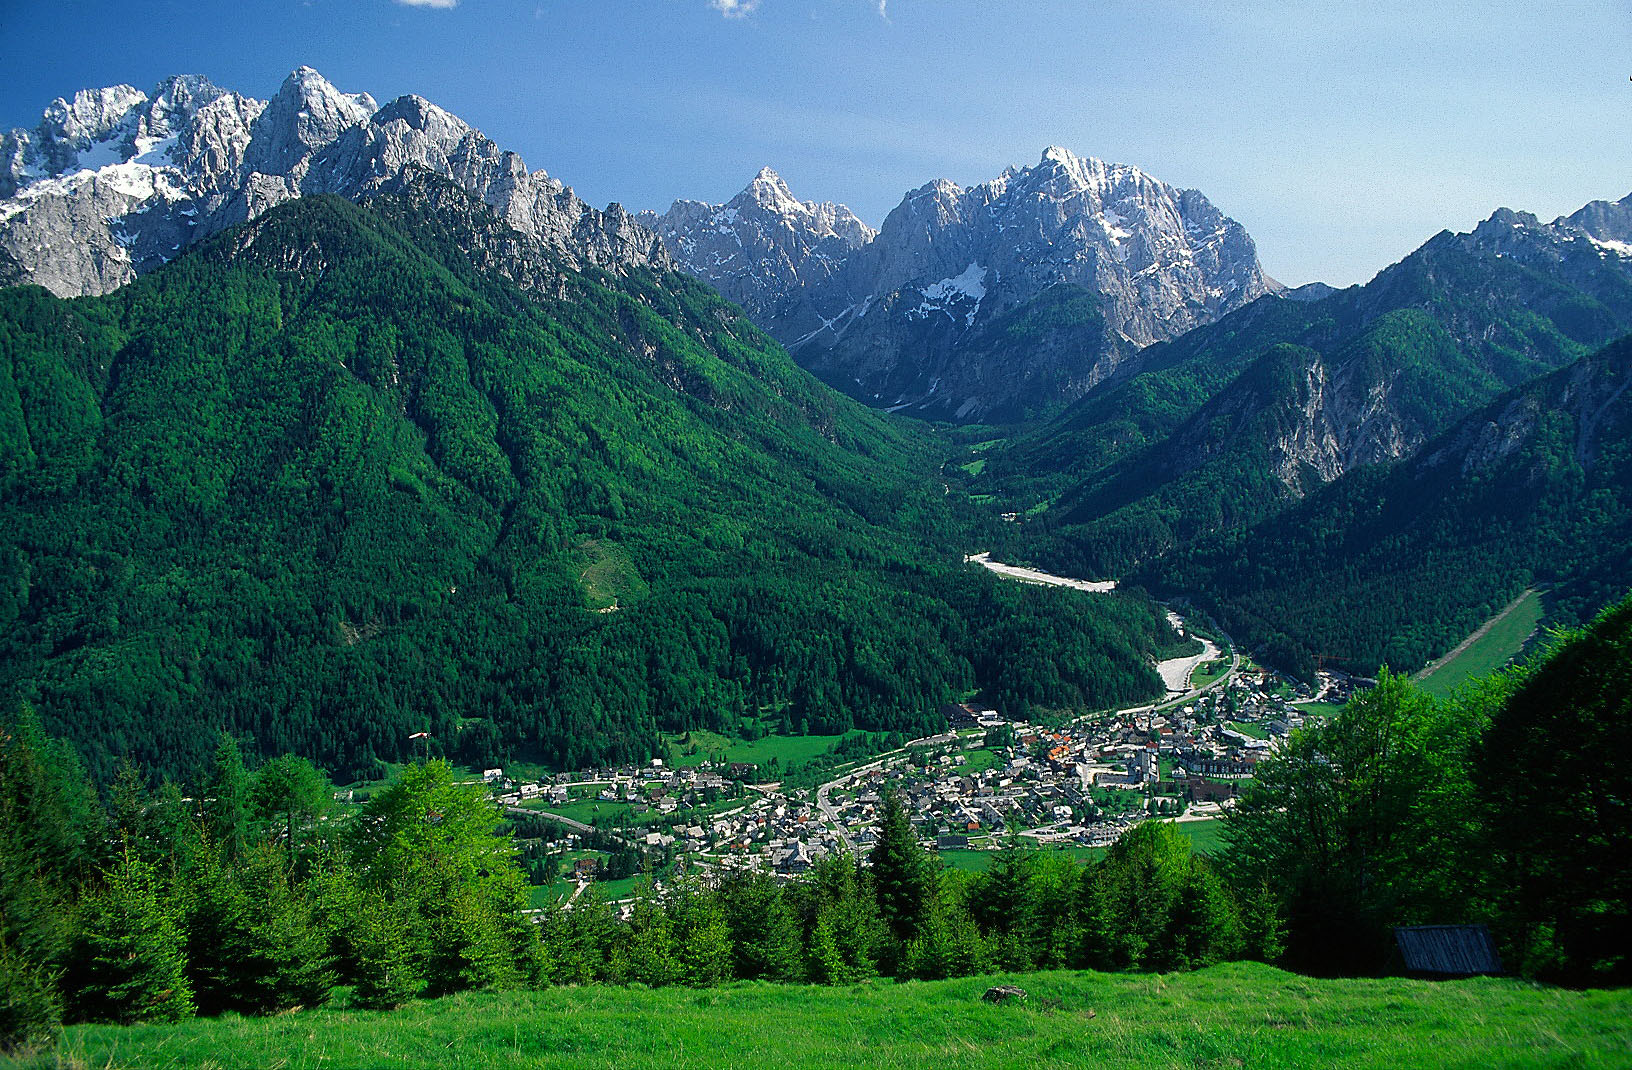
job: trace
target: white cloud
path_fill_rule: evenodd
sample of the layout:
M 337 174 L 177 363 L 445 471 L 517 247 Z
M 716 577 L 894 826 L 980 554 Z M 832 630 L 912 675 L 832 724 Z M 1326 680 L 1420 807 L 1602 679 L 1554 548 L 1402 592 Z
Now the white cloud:
M 743 18 L 753 13 L 759 6 L 762 0 L 708 0 L 710 8 L 720 13 L 727 18 Z M 888 21 L 887 4 L 889 0 L 876 0 L 877 11 L 880 17 Z M 398 0 L 398 2 L 427 3 L 439 4 L 440 0 Z
M 458 0 L 394 0 L 399 4 L 405 6 L 441 9 L 451 9 L 457 6 Z

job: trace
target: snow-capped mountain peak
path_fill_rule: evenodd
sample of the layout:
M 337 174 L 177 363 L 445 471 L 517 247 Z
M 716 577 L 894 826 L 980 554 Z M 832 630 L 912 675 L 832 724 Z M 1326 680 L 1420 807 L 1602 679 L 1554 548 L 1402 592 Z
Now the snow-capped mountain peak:
M 403 97 L 380 108 L 369 94 L 342 92 L 315 70 L 305 66 L 293 70 L 270 100 L 258 100 L 218 88 L 200 76 L 172 76 L 147 94 L 127 85 L 82 91 L 48 106 L 33 129 L 14 129 L 0 138 L 0 282 L 36 282 L 64 296 L 105 292 L 170 259 L 196 241 L 293 197 L 320 192 L 360 197 L 416 166 L 443 175 L 487 203 L 514 228 L 539 239 L 568 259 L 607 267 L 668 261 L 655 239 L 620 210 L 595 211 L 542 171 L 529 172 L 516 154 L 505 152 L 467 124 L 421 97 Z
M 740 193 L 719 206 L 688 200 L 676 201 L 665 214 L 642 213 L 637 220 L 656 230 L 680 268 L 706 280 L 763 322 L 773 319 L 784 302 L 796 301 L 810 279 L 825 278 L 855 250 L 871 241 L 877 233 L 843 204 L 801 201 L 773 168 L 764 166 Z

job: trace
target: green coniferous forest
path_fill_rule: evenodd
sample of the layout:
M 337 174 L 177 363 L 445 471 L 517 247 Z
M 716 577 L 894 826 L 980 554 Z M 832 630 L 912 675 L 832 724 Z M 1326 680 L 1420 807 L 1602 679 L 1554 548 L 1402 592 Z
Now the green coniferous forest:
M 646 757 L 661 730 L 736 729 L 784 713 L 811 732 L 930 730 L 943 703 L 982 687 L 1005 709 L 1105 707 L 1157 691 L 1147 659 L 1169 633 L 1152 605 L 1134 596 L 1093 601 L 999 583 L 959 563 L 978 522 L 940 480 L 941 443 L 825 390 L 711 289 L 679 276 L 634 269 L 616 277 L 507 251 L 521 239 L 429 176 L 361 206 L 329 197 L 289 204 L 107 297 L 61 301 L 35 288 L 0 291 L 0 685 L 78 747 L 101 780 L 121 755 L 175 776 L 193 771 L 222 728 L 268 754 L 296 752 L 349 779 L 406 754 L 411 733 L 431 732 L 433 751 L 484 764 L 520 755 L 565 768 Z
M 971 488 L 1029 516 L 1004 534 L 999 550 L 1070 575 L 1117 577 L 1202 604 L 1262 658 L 1308 679 L 1321 653 L 1364 675 L 1382 664 L 1409 671 L 1444 653 L 1529 585 L 1550 586 L 1546 609 L 1552 621 L 1577 624 L 1625 593 L 1629 536 L 1627 349 L 1614 341 L 1632 327 L 1632 291 L 1622 270 L 1589 248 L 1569 248 L 1558 261 L 1493 254 L 1473 238 L 1445 233 L 1363 285 L 1308 302 L 1268 297 L 1172 341 L 1152 346 L 1062 414 L 986 451 Z

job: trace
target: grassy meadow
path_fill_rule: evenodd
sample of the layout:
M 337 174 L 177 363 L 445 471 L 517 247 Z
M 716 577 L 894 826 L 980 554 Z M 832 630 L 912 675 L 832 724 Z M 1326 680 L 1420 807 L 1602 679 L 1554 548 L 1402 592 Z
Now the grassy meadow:
M 845 735 L 767 736 L 751 741 L 733 738 L 704 730 L 694 730 L 689 734 L 691 743 L 697 746 L 697 753 L 686 754 L 689 745 L 682 743 L 683 735 L 664 735 L 669 748 L 668 764 L 678 767 L 695 766 L 712 757 L 726 761 L 763 765 L 775 756 L 785 767 L 790 764 L 803 762 L 830 751 Z
M 899 1068 L 1234 1067 L 1268 1068 L 1353 1067 L 1623 1067 L 1632 1062 L 1632 992 L 1562 990 L 1502 978 L 1433 983 L 1407 980 L 1317 980 L 1243 962 L 1177 975 L 1054 972 L 933 982 L 877 982 L 836 989 L 747 983 L 709 990 L 586 987 L 500 994 L 468 994 L 413 1004 L 398 1012 L 363 1012 L 338 1005 L 275 1017 L 202 1019 L 171 1026 L 79 1026 L 68 1029 L 56 1052 L 14 1065 L 112 1070 L 123 1067 L 306 1070 L 399 1066 L 455 1068 L 665 1068 Z M 989 984 L 1015 982 L 1031 994 L 1024 1004 L 990 1005 L 979 998 Z
M 1487 631 L 1454 656 L 1432 666 L 1416 677 L 1417 684 L 1434 695 L 1444 697 L 1471 679 L 1488 674 L 1504 666 L 1523 650 L 1525 644 L 1540 625 L 1544 609 L 1540 593 L 1531 589 L 1489 623 Z
M 1177 831 L 1191 838 L 1193 850 L 1202 853 L 1214 853 L 1224 848 L 1222 819 L 1206 818 L 1201 820 L 1176 822 Z M 936 852 L 936 857 L 948 868 L 978 873 L 988 871 L 996 855 L 997 851 L 968 848 L 953 848 Z M 1027 849 L 1050 853 L 1063 853 L 1079 861 L 1090 860 L 1096 861 L 1104 856 L 1108 848 L 1076 845 L 1060 846 L 1045 846 L 1027 847 Z

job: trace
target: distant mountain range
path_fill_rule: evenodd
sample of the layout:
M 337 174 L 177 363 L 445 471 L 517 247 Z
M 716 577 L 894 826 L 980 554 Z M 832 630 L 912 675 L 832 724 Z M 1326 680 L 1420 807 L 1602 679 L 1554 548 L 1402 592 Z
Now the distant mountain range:
M 1138 355 L 1124 370 L 1057 417 L 983 452 L 972 489 L 1039 520 L 1016 528 L 1014 550 L 1074 575 L 1131 577 L 1173 593 L 1218 592 L 1215 604 L 1250 641 L 1268 643 L 1305 668 L 1315 648 L 1412 669 L 1465 634 L 1476 608 L 1540 575 L 1560 585 L 1574 576 L 1596 592 L 1555 598 L 1565 619 L 1588 615 L 1622 590 L 1603 563 L 1625 544 L 1626 468 L 1617 461 L 1629 424 L 1619 413 L 1625 346 L 1594 352 L 1632 331 L 1632 248 L 1621 239 L 1632 224 L 1632 198 L 1595 203 L 1551 223 L 1502 209 L 1468 234 L 1442 233 L 1368 283 L 1307 301 L 1265 299 Z M 1497 437 L 1515 448 L 1529 435 L 1524 473 L 1474 456 L 1447 466 L 1445 458 L 1486 439 L 1507 416 L 1477 415 L 1503 395 L 1521 399 L 1530 424 Z M 1393 480 L 1392 505 L 1354 531 L 1379 480 Z M 1590 367 L 1603 412 L 1581 408 L 1582 391 L 1563 388 Z M 1591 450 L 1560 448 L 1548 428 L 1597 439 Z M 1503 510 L 1528 516 L 1525 539 L 1515 541 Z M 1581 493 L 1582 479 L 1602 481 L 1598 497 Z M 1428 580 L 1427 562 L 1448 574 Z
M 1038 163 L 968 189 L 942 179 L 911 191 L 874 234 L 845 207 L 801 202 L 768 170 L 724 206 L 681 201 L 662 216 L 646 215 L 679 265 L 738 301 L 804 364 L 831 384 L 871 404 L 919 415 L 963 421 L 1009 421 L 1057 408 L 1095 386 L 1146 344 L 1171 338 L 1282 287 L 1262 273 L 1250 236 L 1197 191 L 1176 189 L 1131 166 L 1106 163 L 1053 146 Z
M 1468 234 L 1442 233 L 1368 283 L 1312 301 L 1263 300 L 1173 341 L 1145 349 L 1118 377 L 988 459 L 989 480 L 1020 493 L 1050 496 L 1056 523 L 1089 526 L 1075 542 L 1089 551 L 1073 564 L 1094 572 L 1120 572 L 1197 534 L 1250 521 L 1361 465 L 1402 459 L 1453 420 L 1509 388 L 1575 360 L 1632 329 L 1632 250 L 1609 236 L 1632 223 L 1632 197 L 1614 204 L 1601 202 L 1550 224 L 1503 209 Z
M 590 208 L 561 183 L 535 170 L 454 116 L 418 96 L 404 96 L 381 107 L 367 94 L 343 94 L 310 67 L 294 70 L 271 100 L 259 100 L 219 88 L 200 76 L 170 77 L 148 94 L 128 86 L 82 91 L 51 103 L 33 129 L 13 129 L 0 140 L 0 282 L 36 282 L 62 297 L 107 293 L 172 259 L 207 237 L 303 194 L 336 193 L 353 199 L 409 170 L 424 169 L 451 180 L 489 206 L 516 231 L 542 240 L 572 263 L 608 267 L 667 262 L 659 242 L 615 204 L 603 212 Z
M 225 90 L 198 76 L 172 77 L 146 93 L 130 86 L 84 90 L 50 104 L 34 127 L 14 129 L 0 140 L 0 282 L 37 282 L 60 296 L 108 293 L 207 237 L 293 197 L 331 192 L 353 199 L 415 168 L 440 174 L 493 208 L 508 224 L 578 263 L 603 267 L 673 262 L 738 302 L 809 369 L 869 404 L 959 421 L 1012 420 L 1056 409 L 1098 383 L 1142 346 L 1182 333 L 1280 287 L 1262 273 L 1248 234 L 1195 191 L 1179 191 L 1130 166 L 1108 164 L 1051 147 L 1038 162 L 967 190 L 942 179 L 909 193 L 876 233 L 843 205 L 801 202 L 769 168 L 725 206 L 682 200 L 661 216 L 590 208 L 565 186 L 422 97 L 405 96 L 380 107 L 369 95 L 342 93 L 311 68 L 299 68 L 268 101 Z
M 442 306 L 496 309 L 469 332 L 507 331 L 540 345 L 534 322 L 511 322 L 516 301 L 542 302 L 569 330 L 574 376 L 637 375 L 638 385 L 583 411 L 584 434 L 505 423 L 505 373 L 475 370 L 468 384 L 393 358 L 411 393 L 393 402 L 428 436 L 434 464 L 502 513 L 539 493 L 574 520 L 588 577 L 607 545 L 612 573 L 643 576 L 682 540 L 665 527 L 695 503 L 670 486 L 636 553 L 601 529 L 623 498 L 593 484 L 652 488 L 644 471 L 693 471 L 697 458 L 668 446 L 638 460 L 618 452 L 670 390 L 685 402 L 670 426 L 757 444 L 729 479 L 702 463 L 713 505 L 752 528 L 742 503 L 793 500 L 818 530 L 871 526 L 863 545 L 784 531 L 766 560 L 798 546 L 821 562 L 866 560 L 891 573 L 927 544 L 943 555 L 978 529 L 985 544 L 1077 576 L 1112 576 L 1207 598 L 1248 635 L 1297 661 L 1323 642 L 1308 621 L 1324 590 L 1378 602 L 1412 567 L 1376 548 L 1408 546 L 1424 561 L 1496 562 L 1492 592 L 1544 575 L 1583 608 L 1616 585 L 1605 548 L 1621 537 L 1617 463 L 1535 461 L 1522 479 L 1498 465 L 1462 465 L 1482 490 L 1400 473 L 1478 436 L 1462 422 L 1523 390 L 1539 427 L 1595 428 L 1607 458 L 1625 422 L 1575 411 L 1572 397 L 1538 387 L 1632 331 L 1632 195 L 1547 222 L 1502 208 L 1468 234 L 1441 233 L 1363 286 L 1284 288 L 1262 272 L 1250 236 L 1197 191 L 1172 188 L 1137 169 L 1048 148 L 1037 163 L 967 189 L 941 179 L 910 192 L 876 232 L 844 205 L 801 201 L 769 167 L 725 205 L 679 200 L 664 214 L 595 209 L 455 117 L 415 95 L 380 105 L 300 67 L 264 102 L 187 75 L 142 92 L 128 86 L 81 91 L 0 140 L 0 283 L 37 283 L 59 296 L 113 295 L 116 301 L 58 323 L 89 349 L 40 328 L 35 297 L 8 297 L 22 361 L 0 385 L 0 429 L 16 447 L 0 467 L 17 509 L 59 486 L 69 406 L 124 404 L 112 385 L 154 336 L 108 319 L 119 300 L 175 311 L 151 289 L 129 285 L 196 251 L 233 266 L 209 284 L 240 285 L 248 267 L 303 285 L 334 264 L 357 276 L 357 246 L 398 251 L 378 262 L 417 285 L 455 274 Z M 1554 526 L 1527 528 L 1550 561 L 1519 555 L 1510 542 L 1470 558 L 1449 514 L 1383 510 L 1368 548 L 1313 562 L 1332 547 L 1357 547 L 1338 518 L 1365 512 L 1347 499 L 1395 478 L 1481 512 L 1493 471 L 1522 503 L 1553 502 Z M 1469 588 L 1414 580 L 1432 592 L 1403 615 L 1352 613 L 1379 623 L 1349 644 L 1363 658 L 1431 653 L 1485 603 Z M 838 708 L 867 708 L 867 724 L 886 725 L 879 688 L 846 694 L 855 667 L 770 684 L 749 672 L 740 687 L 841 724 Z M 622 466 L 513 501 L 503 467 L 541 433 L 567 458 L 610 451 Z M 1021 704 L 1043 699 L 999 664 L 979 661 L 963 633 L 928 644 L 954 660 L 926 672 L 939 696 L 976 677 Z M 39 632 L 17 663 L 68 668 L 101 626 L 30 617 Z M 824 382 L 875 408 L 976 426 L 943 434 L 844 404 L 794 368 L 772 338 Z M 332 210 L 268 215 L 298 198 L 332 194 L 363 207 L 359 218 Z M 260 347 L 311 347 L 273 322 L 248 329 Z M 416 333 L 430 330 L 399 289 L 377 298 Z M 368 614 L 324 604 L 317 616 L 365 633 Z M 958 514 L 954 486 L 1010 524 Z M 861 490 L 868 465 L 881 465 L 884 513 Z M 567 405 L 569 374 L 524 405 Z M 1278 560 L 1254 571 L 1251 589 L 1235 582 L 1230 561 Z M 1048 695 L 1099 693 L 1053 676 Z M 1100 690 L 1137 692 L 1137 670 Z M 747 537 L 732 526 L 702 558 Z M 802 496 L 807 476 L 838 511 Z M 781 473 L 772 484 L 742 474 L 757 465 Z M 1326 533 L 1315 548 L 1284 523 Z M 949 496 L 933 508 L 906 486 Z M 1379 584 L 1351 582 L 1361 559 Z M 708 290 L 735 301 L 769 339 Z M 1585 499 L 1569 487 L 1610 479 Z M 140 464 L 96 476 L 125 482 Z M 695 711 L 660 723 L 704 724 Z M 459 396 L 459 419 L 436 406 Z M 651 712 L 627 714 L 650 734 Z
M 1339 656 L 1341 668 L 1370 673 L 1379 663 L 1413 672 L 1457 642 L 1529 585 L 1546 586 L 1549 617 L 1580 623 L 1625 594 L 1632 572 L 1632 339 L 1626 339 L 1513 390 L 1452 424 L 1400 463 L 1359 469 L 1249 529 L 1203 542 L 1154 572 L 1153 581 L 1207 602 L 1234 635 L 1287 666 L 1309 674 L 1316 654 Z
M 1174 637 L 1153 604 L 1135 595 L 1090 601 L 1007 583 L 960 561 L 984 521 L 938 477 L 946 446 L 923 425 L 878 414 L 823 386 L 709 287 L 678 272 L 631 265 L 605 271 L 563 255 L 550 236 L 519 231 L 456 183 L 408 168 L 351 201 L 324 193 L 282 203 L 107 295 L 63 301 L 34 286 L 0 289 L 0 707 L 27 701 L 106 775 L 120 755 L 177 775 L 202 761 L 220 729 L 358 776 L 409 753 L 411 734 L 428 731 L 442 752 L 485 766 L 524 756 L 565 769 L 646 758 L 664 749 L 657 733 L 704 728 L 750 738 L 779 728 L 834 735 L 855 728 L 920 735 L 943 725 L 942 706 L 978 688 L 1007 710 L 1097 708 L 1160 693 L 1150 659 Z

